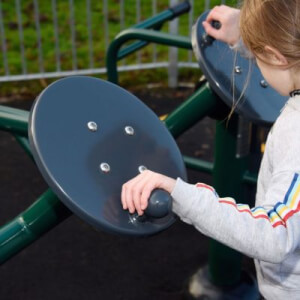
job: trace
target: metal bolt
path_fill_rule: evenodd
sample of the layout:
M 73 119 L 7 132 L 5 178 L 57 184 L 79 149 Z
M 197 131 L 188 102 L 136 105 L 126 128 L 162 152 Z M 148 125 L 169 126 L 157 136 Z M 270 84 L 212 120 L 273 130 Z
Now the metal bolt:
M 141 173 L 146 170 L 147 170 L 147 167 L 146 167 L 142 165 L 138 167 L 138 171 Z
M 235 73 L 240 74 L 242 73 L 242 70 L 240 66 L 235 66 L 234 71 L 235 69 Z
M 133 127 L 129 126 L 126 126 L 124 130 L 126 131 L 124 132 L 128 135 L 132 135 L 130 136 L 134 135 L 134 131 Z
M 100 165 L 100 169 L 103 173 L 107 173 L 110 172 L 110 165 L 106 163 L 101 163 Z
M 268 84 L 264 79 L 260 81 L 260 85 L 264 88 L 268 87 Z
M 96 125 L 98 124 L 92 121 L 91 121 L 87 123 L 87 126 L 89 130 L 93 132 L 97 131 L 97 127 L 99 127 Z

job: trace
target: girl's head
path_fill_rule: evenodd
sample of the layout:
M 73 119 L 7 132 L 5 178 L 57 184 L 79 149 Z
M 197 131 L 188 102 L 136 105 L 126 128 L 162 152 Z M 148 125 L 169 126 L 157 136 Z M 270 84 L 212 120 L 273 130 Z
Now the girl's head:
M 271 72 L 276 77 L 276 69 L 283 77 L 281 80 L 281 85 L 285 84 L 290 86 L 285 88 L 291 90 L 291 89 L 300 88 L 294 79 L 296 72 L 299 76 L 300 66 L 300 0 L 244 0 L 241 10 L 240 19 L 240 30 L 243 41 L 245 45 L 253 54 L 256 57 L 258 65 L 269 83 L 282 94 L 287 94 L 287 91 L 280 91 L 276 83 L 272 84 L 270 76 Z M 282 82 L 284 77 L 289 82 Z

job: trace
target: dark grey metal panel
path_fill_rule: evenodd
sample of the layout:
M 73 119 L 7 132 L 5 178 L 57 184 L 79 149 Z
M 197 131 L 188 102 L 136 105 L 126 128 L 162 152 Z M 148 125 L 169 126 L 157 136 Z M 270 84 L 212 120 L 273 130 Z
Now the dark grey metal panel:
M 76 76 L 63 79 L 55 82 L 45 89 L 36 100 L 31 112 L 29 133 L 30 141 L 34 157 L 41 172 L 52 189 L 64 203 L 76 214 L 89 223 L 97 228 L 120 234 L 143 236 L 153 234 L 166 228 L 174 222 L 175 217 L 172 213 L 162 218 L 150 218 L 139 220 L 122 209 L 120 198 L 122 184 L 139 173 L 138 168 L 142 165 L 152 170 L 174 177 L 180 177 L 186 180 L 186 170 L 179 150 L 173 138 L 165 126 L 151 110 L 133 95 L 122 88 L 111 83 L 96 78 Z M 101 163 L 107 163 L 110 167 L 110 172 L 105 173 L 100 170 Z M 127 135 L 123 129 L 127 126 L 131 126 L 134 130 L 134 135 Z M 90 131 L 87 125 L 91 121 L 97 124 L 97 131 Z
M 202 70 L 213 89 L 229 107 L 233 107 L 246 87 L 244 95 L 236 106 L 236 111 L 247 119 L 256 123 L 269 124 L 274 122 L 278 116 L 288 97 L 284 97 L 279 94 L 270 86 L 265 87 L 261 84 L 264 79 L 259 69 L 253 61 L 244 57 L 230 49 L 228 45 L 220 41 L 207 38 L 207 36 L 202 23 L 206 18 L 208 11 L 199 17 L 193 28 L 192 35 L 192 39 L 193 49 Z M 239 67 L 241 72 L 235 73 L 235 67 Z M 248 83 L 248 76 L 251 76 Z

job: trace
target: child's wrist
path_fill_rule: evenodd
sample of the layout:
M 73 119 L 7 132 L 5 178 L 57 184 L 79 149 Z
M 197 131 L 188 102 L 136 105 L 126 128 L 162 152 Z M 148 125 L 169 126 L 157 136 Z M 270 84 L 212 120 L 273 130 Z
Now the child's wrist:
M 168 177 L 166 177 L 163 185 L 163 189 L 167 191 L 167 192 L 171 194 L 175 186 L 176 182 L 176 180 L 172 178 Z

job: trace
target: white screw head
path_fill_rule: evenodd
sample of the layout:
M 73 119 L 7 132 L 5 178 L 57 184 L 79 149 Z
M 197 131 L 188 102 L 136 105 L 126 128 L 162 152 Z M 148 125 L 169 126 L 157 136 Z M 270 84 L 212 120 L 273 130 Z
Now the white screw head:
M 266 79 L 265 81 L 264 79 L 260 81 L 260 85 L 264 88 L 268 87 L 268 82 L 267 84 Z
M 107 163 L 101 163 L 100 165 L 100 169 L 103 173 L 107 173 L 110 172 L 110 165 Z
M 124 130 L 126 134 L 131 136 L 134 135 L 134 128 L 130 126 L 126 126 L 124 129 Z
M 240 74 L 242 73 L 242 70 L 240 66 L 235 66 L 234 71 L 235 69 L 235 73 Z
M 138 167 L 138 171 L 141 173 L 146 170 L 147 170 L 147 167 L 146 167 L 142 165 Z
M 98 124 L 92 121 L 91 121 L 87 123 L 87 126 L 90 131 L 95 132 L 96 132 L 98 127 L 97 125 Z

